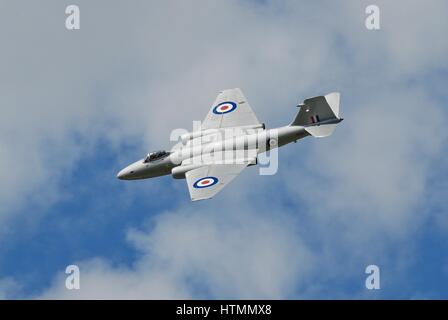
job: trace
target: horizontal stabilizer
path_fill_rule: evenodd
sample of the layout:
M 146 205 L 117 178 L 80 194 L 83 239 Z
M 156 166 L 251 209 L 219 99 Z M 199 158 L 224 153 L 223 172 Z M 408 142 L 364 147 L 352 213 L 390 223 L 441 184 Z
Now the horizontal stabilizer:
M 315 137 L 319 137 L 318 138 L 322 137 L 326 137 L 332 134 L 337 124 L 325 124 L 327 125 L 322 125 L 305 127 L 305 130 L 310 134 Z

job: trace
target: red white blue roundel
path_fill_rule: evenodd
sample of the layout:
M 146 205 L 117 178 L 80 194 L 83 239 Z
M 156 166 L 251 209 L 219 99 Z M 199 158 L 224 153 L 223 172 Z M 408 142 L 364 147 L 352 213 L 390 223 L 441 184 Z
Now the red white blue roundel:
M 194 188 L 205 188 L 210 187 L 218 183 L 218 178 L 210 176 L 202 178 L 201 178 L 196 181 L 193 185 Z
M 220 115 L 228 113 L 234 111 L 237 107 L 236 103 L 230 101 L 226 101 L 219 104 L 213 108 L 213 113 Z

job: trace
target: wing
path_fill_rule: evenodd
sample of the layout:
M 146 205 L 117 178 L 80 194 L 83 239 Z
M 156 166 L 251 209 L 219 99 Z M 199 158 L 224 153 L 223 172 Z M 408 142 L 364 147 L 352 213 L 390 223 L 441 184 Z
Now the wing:
M 242 92 L 239 88 L 234 89 L 223 90 L 217 97 L 212 107 L 202 123 L 201 130 L 214 129 L 253 125 L 261 125 Z
M 205 165 L 196 169 L 186 172 L 186 179 L 192 202 L 193 201 L 208 199 L 214 196 L 239 174 L 243 169 L 247 167 L 248 163 L 243 164 L 215 164 Z

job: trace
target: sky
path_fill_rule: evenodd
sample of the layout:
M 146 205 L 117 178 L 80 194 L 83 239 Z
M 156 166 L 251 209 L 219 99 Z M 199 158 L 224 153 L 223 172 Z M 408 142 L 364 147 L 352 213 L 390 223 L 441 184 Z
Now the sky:
M 447 118 L 448 50 L 447 1 L 291 1 L 204 1 L 24 1 L 0 0 L 0 299 L 447 299 L 448 267 L 448 167 L 446 163 L 448 130 L 442 121 Z M 168 176 L 144 181 L 121 181 L 115 178 L 119 170 L 153 150 L 171 148 L 170 133 L 174 128 L 192 129 L 192 121 L 203 119 L 220 90 L 240 87 L 260 120 L 270 129 L 290 123 L 298 110 L 294 107 L 306 98 L 335 91 L 341 92 L 341 112 L 343 119 L 331 137 L 323 139 L 308 138 L 279 149 L 279 171 L 273 176 L 260 176 L 256 167 L 248 168 L 213 199 L 191 203 L 185 182 Z M 365 286 L 367 265 L 376 265 L 380 268 L 381 289 L 368 291 Z M 67 290 L 65 268 L 72 263 L 80 267 L 80 290 Z M 66 30 L 66 6 L 74 4 L 80 7 L 80 30 Z M 366 6 L 373 4 L 380 8 L 380 30 L 366 29 Z

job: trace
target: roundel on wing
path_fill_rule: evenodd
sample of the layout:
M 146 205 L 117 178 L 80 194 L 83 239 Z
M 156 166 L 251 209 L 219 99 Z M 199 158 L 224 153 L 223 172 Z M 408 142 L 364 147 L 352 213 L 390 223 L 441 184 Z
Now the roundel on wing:
M 201 178 L 196 181 L 193 185 L 194 188 L 205 188 L 210 187 L 214 185 L 219 182 L 218 178 L 210 176 L 202 178 Z
M 213 108 L 213 113 L 220 115 L 224 114 L 229 113 L 235 110 L 237 107 L 236 103 L 230 101 L 226 101 L 219 104 Z

